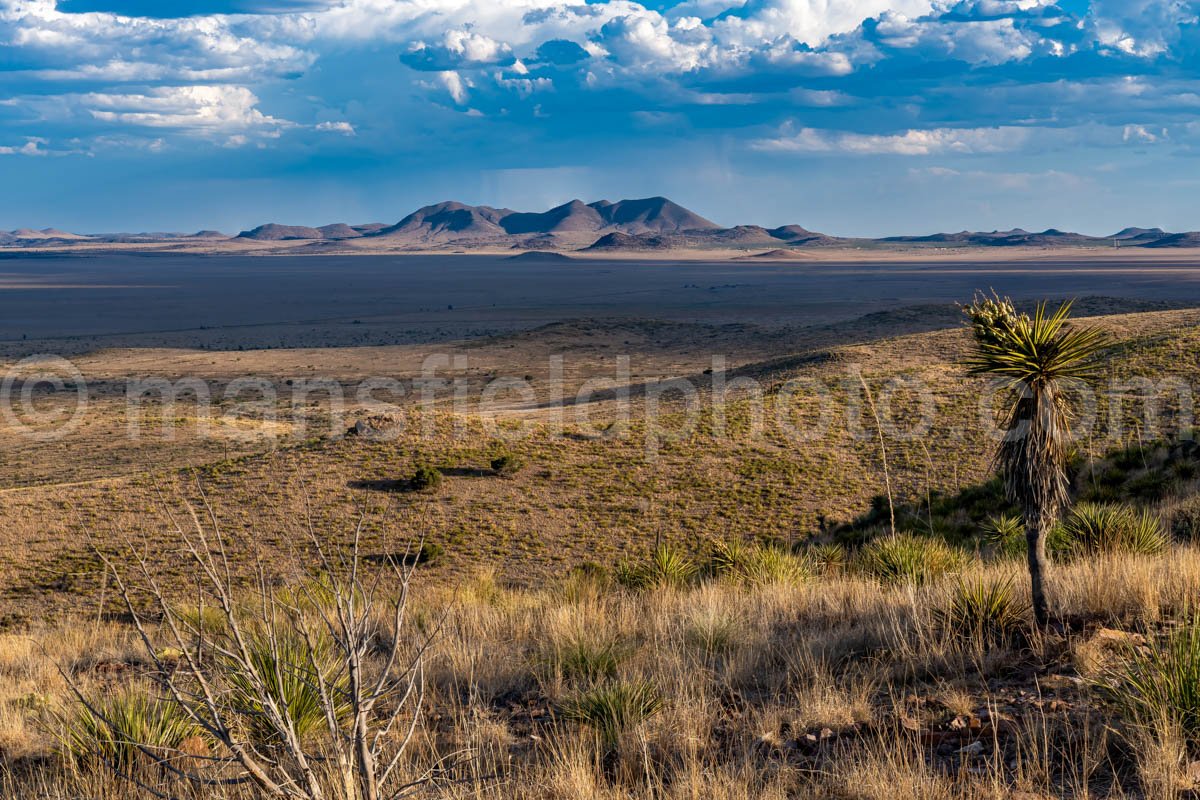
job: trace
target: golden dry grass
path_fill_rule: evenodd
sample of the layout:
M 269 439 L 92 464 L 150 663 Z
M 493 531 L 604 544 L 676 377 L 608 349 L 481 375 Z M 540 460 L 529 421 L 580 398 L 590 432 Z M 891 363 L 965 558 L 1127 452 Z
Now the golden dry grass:
M 866 575 L 846 575 L 753 585 L 716 580 L 681 589 L 629 592 L 598 581 L 562 582 L 540 590 L 501 588 L 486 574 L 452 587 L 428 586 L 417 592 L 413 620 L 445 619 L 427 661 L 429 701 L 414 762 L 465 749 L 474 755 L 469 767 L 435 796 L 515 798 L 755 798 L 766 797 L 869 798 L 1166 797 L 1180 788 L 1188 761 L 1177 734 L 1132 728 L 1088 689 L 1102 645 L 1099 627 L 1152 631 L 1171 621 L 1200 589 L 1200 550 L 1181 547 L 1162 557 L 1112 557 L 1060 566 L 1054 577 L 1054 596 L 1072 632 L 984 649 L 948 634 L 936 622 L 953 578 L 919 588 L 878 584 Z M 108 785 L 109 797 L 135 796 L 95 771 L 63 763 L 56 742 L 58 720 L 73 704 L 57 668 L 68 669 L 90 692 L 134 682 L 146 666 L 124 625 L 77 617 L 0 639 L 0 778 L 15 796 L 61 800 Z M 561 718 L 562 704 L 584 688 L 614 681 L 646 681 L 662 692 L 663 711 L 623 731 L 615 751 L 607 755 L 586 728 Z M 609 678 L 564 671 L 551 655 L 582 640 L 620 644 L 617 666 Z M 989 580 L 1011 573 L 1019 564 L 974 562 L 970 573 Z

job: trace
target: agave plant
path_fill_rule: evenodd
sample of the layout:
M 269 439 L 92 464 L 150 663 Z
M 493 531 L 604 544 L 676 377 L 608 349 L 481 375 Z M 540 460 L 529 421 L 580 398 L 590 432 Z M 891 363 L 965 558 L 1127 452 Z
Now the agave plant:
M 1067 393 L 1071 384 L 1095 376 L 1098 353 L 1109 343 L 1105 334 L 1097 329 L 1067 327 L 1072 303 L 1064 303 L 1051 314 L 1041 302 L 1032 316 L 1017 312 L 1008 297 L 977 297 L 965 311 L 969 319 L 976 347 L 966 363 L 971 374 L 993 376 L 1001 380 L 1011 399 L 1003 421 L 1005 433 L 994 460 L 1004 481 L 1006 495 L 1020 510 L 1025 529 L 1034 614 L 1039 628 L 1049 625 L 1050 609 L 1045 587 L 1049 564 L 1046 553 L 1046 538 L 1068 500 L 1067 462 L 1069 457 L 1071 408 Z
M 643 681 L 637 681 L 603 685 L 569 699 L 562 707 L 564 716 L 594 729 L 605 749 L 609 751 L 615 749 L 623 732 L 659 712 L 663 706 L 662 695 L 654 685 Z

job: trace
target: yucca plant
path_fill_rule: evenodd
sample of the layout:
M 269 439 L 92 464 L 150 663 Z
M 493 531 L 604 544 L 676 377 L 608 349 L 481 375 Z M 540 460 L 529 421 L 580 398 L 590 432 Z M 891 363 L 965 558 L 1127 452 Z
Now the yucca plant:
M 1096 688 L 1119 708 L 1136 725 L 1150 725 L 1166 720 L 1178 726 L 1194 752 L 1200 749 L 1200 620 L 1193 618 L 1191 622 L 1173 631 L 1163 638 L 1151 640 L 1143 646 L 1128 645 L 1123 658 L 1103 673 L 1096 683 Z
M 944 628 L 953 634 L 989 645 L 1004 641 L 1021 628 L 1026 622 L 1030 605 L 1017 596 L 1012 576 L 990 581 L 984 577 L 960 578 L 949 591 L 945 604 L 934 613 Z
M 981 526 L 985 542 L 992 547 L 995 553 L 1008 557 L 1025 557 L 1027 553 L 1027 545 L 1024 524 L 1019 515 L 1011 514 L 1002 514 L 989 517 Z M 1069 537 L 1060 523 L 1051 528 L 1047 535 L 1045 547 L 1048 554 L 1055 555 L 1068 554 L 1071 550 Z
M 809 574 L 809 564 L 805 558 L 775 545 L 751 545 L 736 541 L 718 542 L 715 546 L 706 571 L 712 576 L 755 585 L 793 582 L 804 579 Z
M 848 564 L 848 557 L 845 547 L 837 543 L 820 543 L 809 546 L 805 551 L 805 555 L 816 573 L 830 575 L 842 572 Z
M 921 584 L 939 576 L 958 570 L 965 564 L 966 556 L 963 552 L 940 540 L 904 534 L 876 539 L 863 547 L 859 554 L 859 562 L 864 571 L 886 582 L 905 582 Z
M 271 634 L 260 632 L 245 634 L 248 667 L 227 658 L 220 663 L 220 673 L 229 688 L 228 699 L 231 710 L 242 718 L 251 738 L 262 744 L 271 744 L 278 734 L 264 717 L 264 703 L 273 701 L 294 728 L 296 734 L 302 741 L 326 725 L 325 709 L 315 669 L 319 669 L 330 693 L 336 715 L 343 718 L 349 709 L 344 697 L 348 677 L 339 670 L 339 662 L 334 653 L 318 644 L 311 644 L 295 631 L 289 629 Z M 313 642 L 326 642 L 323 638 Z
M 71 718 L 64 720 L 63 750 L 79 763 L 96 763 L 128 773 L 135 771 L 139 764 L 150 764 L 154 761 L 175 758 L 181 745 L 188 739 L 200 735 L 200 729 L 178 704 L 152 695 L 140 687 L 127 687 L 101 699 L 82 703 Z
M 1039 303 L 1033 315 L 1018 313 L 1009 298 L 979 296 L 965 309 L 974 335 L 974 350 L 966 363 L 971 374 L 1000 378 L 1011 399 L 1003 420 L 1004 435 L 995 458 L 1009 500 L 1019 508 L 1025 528 L 1034 615 L 1039 628 L 1050 624 L 1050 608 L 1045 586 L 1049 565 L 1046 553 L 1046 539 L 1068 499 L 1067 463 L 1069 455 L 1071 406 L 1066 392 L 1073 383 L 1093 377 L 1097 368 L 1097 356 L 1109 341 L 1101 330 L 1067 327 L 1072 303 L 1066 302 L 1050 314 L 1045 303 Z
M 676 549 L 664 543 L 656 546 L 648 562 L 623 562 L 617 566 L 616 575 L 617 581 L 628 588 L 639 589 L 648 589 L 666 587 L 680 588 L 693 582 L 699 574 L 699 569 L 693 561 Z
M 1118 552 L 1151 555 L 1163 552 L 1169 543 L 1169 537 L 1160 519 L 1154 514 L 1145 510 L 1139 511 L 1126 504 L 1102 504 L 1085 502 L 1077 504 L 1066 517 L 1061 526 L 1065 544 L 1073 554 L 1112 553 Z
M 662 695 L 653 684 L 643 681 L 635 681 L 603 685 L 573 697 L 563 704 L 562 711 L 564 717 L 593 728 L 606 752 L 616 749 L 622 733 L 658 713 L 663 707 Z

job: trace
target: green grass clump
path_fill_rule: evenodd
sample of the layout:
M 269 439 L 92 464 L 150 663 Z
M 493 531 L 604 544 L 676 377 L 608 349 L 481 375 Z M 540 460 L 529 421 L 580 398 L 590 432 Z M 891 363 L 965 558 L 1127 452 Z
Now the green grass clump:
M 199 735 L 200 730 L 182 708 L 174 701 L 153 696 L 136 686 L 127 688 L 90 703 L 96 712 L 82 706 L 64 725 L 64 752 L 78 763 L 102 765 L 127 774 L 142 764 L 151 764 L 154 760 L 172 758 L 185 740 Z
M 578 635 L 556 644 L 546 661 L 549 667 L 568 680 L 592 683 L 615 677 L 620 665 L 628 656 L 631 649 L 619 640 L 595 636 Z
M 667 587 L 681 588 L 693 583 L 698 576 L 700 570 L 695 563 L 680 551 L 665 544 L 660 544 L 654 549 L 649 560 L 642 562 L 623 562 L 617 566 L 615 577 L 620 584 L 628 588 L 641 590 Z
M 1124 658 L 1107 670 L 1097 682 L 1097 688 L 1135 724 L 1149 726 L 1167 722 L 1177 726 L 1186 738 L 1193 752 L 1200 748 L 1200 620 L 1193 619 L 1190 623 L 1171 632 L 1164 638 L 1150 641 L 1144 646 L 1128 645 Z
M 1148 555 L 1159 554 L 1167 548 L 1169 539 L 1160 519 L 1150 511 L 1139 511 L 1126 504 L 1105 504 L 1084 502 L 1076 505 L 1063 521 L 1061 525 L 1065 548 L 1073 555 L 1085 555 L 1099 553 L 1124 553 Z
M 949 592 L 945 605 L 937 610 L 936 615 L 942 627 L 954 635 L 991 645 L 1003 642 L 1026 626 L 1030 605 L 1017 595 L 1012 576 L 990 581 L 981 577 L 959 579 Z
M 663 707 L 663 700 L 659 691 L 653 684 L 643 681 L 635 681 L 603 685 L 577 695 L 567 700 L 562 707 L 563 716 L 594 729 L 603 747 L 608 751 L 614 750 L 624 732 L 660 712 Z
M 905 534 L 899 534 L 874 540 L 863 547 L 859 554 L 859 564 L 864 571 L 886 582 L 904 582 L 921 584 L 935 578 L 961 569 L 966 561 L 965 553 L 941 540 Z
M 807 577 L 809 573 L 809 565 L 805 558 L 776 545 L 752 545 L 737 541 L 716 543 L 705 572 L 713 577 L 756 585 L 797 582 Z

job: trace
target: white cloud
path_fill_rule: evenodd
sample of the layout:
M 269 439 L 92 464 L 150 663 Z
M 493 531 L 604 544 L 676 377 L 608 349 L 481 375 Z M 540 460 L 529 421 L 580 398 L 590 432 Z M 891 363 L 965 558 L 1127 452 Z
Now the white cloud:
M 317 124 L 314 128 L 318 131 L 336 133 L 348 136 L 356 136 L 356 131 L 351 123 L 344 121 L 325 121 Z
M 1197 22 L 1196 4 L 1185 0 L 1092 0 L 1089 13 L 1098 40 L 1103 45 L 1134 56 L 1151 57 L 1162 53 L 1181 39 L 1181 25 Z
M 248 88 L 237 86 L 184 86 L 151 88 L 141 93 L 88 93 L 70 98 L 82 110 L 97 120 L 151 128 L 169 128 L 188 133 L 244 135 L 247 130 L 259 129 L 268 134 L 292 123 L 262 114 L 257 108 L 258 99 Z
M 15 155 L 38 156 L 45 156 L 49 153 L 43 146 L 47 144 L 47 140 L 39 137 L 27 137 L 26 142 L 22 145 L 10 146 L 12 145 L 0 146 L 0 155 Z
M 785 35 L 811 46 L 818 45 L 833 35 L 853 31 L 865 20 L 887 12 L 894 12 L 909 17 L 917 17 L 930 12 L 934 7 L 932 0 L 750 0 L 744 4 L 743 15 L 724 18 L 713 25 L 714 30 L 723 42 L 740 47 L 753 47 Z
M 753 141 L 751 147 L 759 151 L 790 153 L 841 153 L 855 155 L 874 155 L 885 154 L 911 156 L 920 156 L 948 153 L 962 154 L 1007 152 L 1019 149 L 1029 138 L 1029 129 L 1014 127 L 979 128 L 971 129 L 942 128 L 906 131 L 898 134 L 866 134 L 802 128 L 797 129 L 790 124 L 785 126 L 778 137 Z
M 462 76 L 456 71 L 445 71 L 438 73 L 437 77 L 443 87 L 450 95 L 454 102 L 460 105 L 464 104 L 467 100 L 469 96 L 467 90 L 469 82 L 464 80 Z
M 0 45 L 9 50 L 8 56 L 26 75 L 54 80 L 101 80 L 110 82 L 248 80 L 284 74 L 307 68 L 316 57 L 290 41 L 274 37 L 275 25 L 255 17 L 203 16 L 168 19 L 126 17 L 108 13 L 63 13 L 46 0 L 0 4 Z

